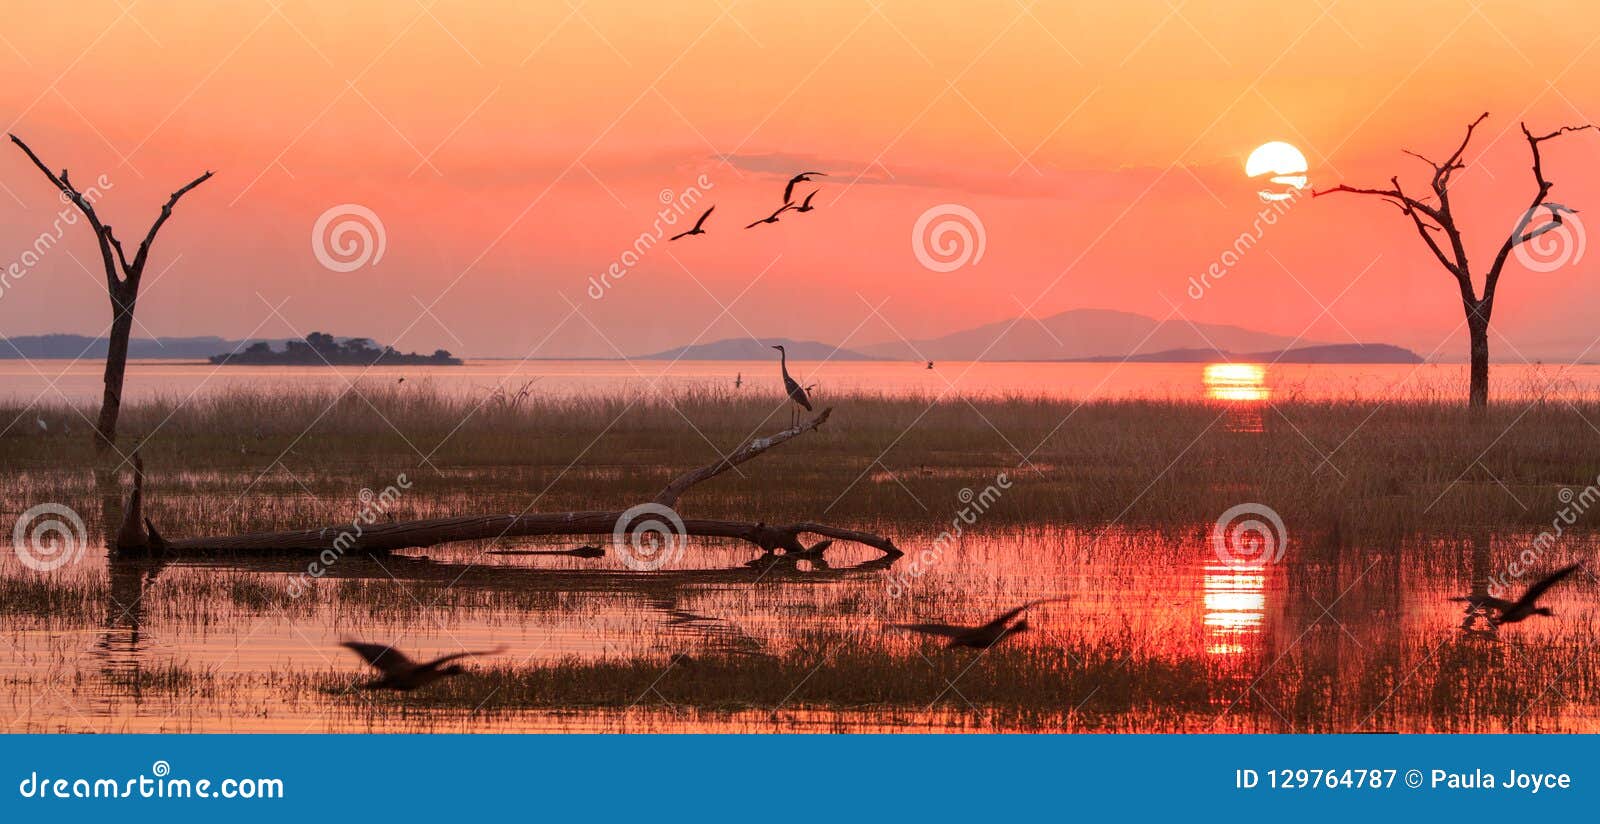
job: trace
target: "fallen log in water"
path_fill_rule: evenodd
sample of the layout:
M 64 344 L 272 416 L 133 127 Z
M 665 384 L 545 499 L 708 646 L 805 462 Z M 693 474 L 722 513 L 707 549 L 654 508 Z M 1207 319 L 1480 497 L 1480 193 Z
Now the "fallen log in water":
M 162 538 L 142 512 L 144 471 L 139 462 L 114 550 L 120 555 L 147 554 L 192 555 L 232 553 L 343 554 L 384 554 L 395 550 L 430 547 L 451 542 L 537 536 L 583 536 L 652 533 L 667 542 L 692 537 L 741 539 L 768 552 L 819 554 L 832 541 L 848 541 L 875 548 L 892 558 L 903 554 L 890 540 L 875 534 L 810 522 L 774 526 L 763 522 L 679 518 L 673 508 L 689 489 L 794 438 L 820 427 L 833 411 L 829 407 L 810 420 L 767 437 L 755 439 L 714 463 L 685 472 L 666 486 L 651 503 L 625 510 L 450 517 L 365 525 L 354 531 L 348 523 L 306 530 L 189 538 Z M 801 535 L 816 535 L 826 539 L 807 547 Z

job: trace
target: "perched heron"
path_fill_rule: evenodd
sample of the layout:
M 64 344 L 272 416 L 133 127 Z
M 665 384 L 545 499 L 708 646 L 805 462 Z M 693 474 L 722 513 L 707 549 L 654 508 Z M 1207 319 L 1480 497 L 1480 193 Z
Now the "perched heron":
M 742 372 L 736 373 L 735 388 L 737 389 L 742 387 Z
M 784 203 L 788 204 L 792 202 L 792 195 L 794 187 L 798 184 L 804 182 L 810 182 L 813 176 L 827 176 L 826 173 L 812 171 L 810 172 L 803 172 L 792 177 L 787 183 L 784 194 Z
M 892 624 L 891 628 L 948 638 L 947 648 L 953 648 L 958 646 L 985 649 L 1016 634 L 1026 631 L 1030 628 L 1025 617 L 1013 624 L 1009 623 L 1020 614 L 1034 606 L 1046 603 L 1066 601 L 1066 598 L 1051 598 L 1032 601 L 1010 610 L 979 627 L 969 627 L 935 623 L 913 624 Z
M 701 215 L 692 228 L 669 238 L 669 242 L 688 236 L 706 234 L 702 227 L 708 217 L 714 211 L 715 205 L 709 208 Z
M 1521 597 L 1514 602 L 1492 596 L 1485 593 L 1453 598 L 1449 600 L 1468 603 L 1470 607 L 1482 610 L 1492 610 L 1500 614 L 1490 617 L 1490 626 L 1495 627 L 1502 624 L 1517 623 L 1534 615 L 1551 616 L 1555 613 L 1549 608 L 1537 605 L 1537 600 L 1554 585 L 1581 568 L 1581 564 L 1573 563 L 1554 572 L 1530 585 Z
M 498 654 L 504 651 L 504 647 L 483 651 L 467 651 L 446 655 L 427 662 L 415 662 L 399 651 L 385 645 L 359 642 L 343 642 L 341 645 L 355 652 L 369 665 L 381 673 L 382 677 L 361 685 L 362 689 L 388 689 L 400 691 L 408 691 L 431 684 L 445 678 L 463 674 L 466 670 L 461 665 L 449 663 L 467 657 Z
M 780 367 L 786 392 L 791 401 L 809 412 L 813 408 L 806 390 L 788 374 L 786 366 L 786 351 L 783 345 L 774 345 L 770 347 L 780 351 Z M 798 424 L 798 410 L 791 410 L 795 413 L 792 419 L 792 426 Z

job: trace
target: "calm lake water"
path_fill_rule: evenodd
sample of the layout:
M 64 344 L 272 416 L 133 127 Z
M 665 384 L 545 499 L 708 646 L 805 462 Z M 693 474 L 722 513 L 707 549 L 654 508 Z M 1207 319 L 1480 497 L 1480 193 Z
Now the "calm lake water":
M 1467 369 L 1463 364 L 1375 365 L 1079 363 L 936 363 L 932 371 L 923 364 L 896 362 L 791 362 L 789 369 L 818 395 L 864 393 L 936 396 L 1038 395 L 1076 399 L 1119 398 L 1188 399 L 1208 397 L 1232 400 L 1352 398 L 1456 398 L 1466 396 Z M 544 361 L 476 360 L 459 367 L 283 367 L 229 366 L 163 361 L 133 361 L 128 368 L 126 398 L 133 401 L 155 397 L 180 398 L 238 387 L 273 385 L 344 388 L 352 383 L 408 381 L 449 391 L 480 394 L 500 389 L 515 391 L 532 381 L 532 390 L 545 395 L 603 394 L 733 387 L 737 381 L 750 391 L 777 386 L 777 363 L 720 361 Z M 100 362 L 0 360 L 0 401 L 97 402 L 103 388 Z M 1553 366 L 1496 364 L 1491 391 L 1504 398 L 1541 394 L 1569 398 L 1600 396 L 1600 365 Z
M 1600 708 L 1589 671 L 1599 615 L 1589 594 L 1570 587 L 1548 601 L 1563 619 L 1522 624 L 1498 640 L 1458 631 L 1463 612 L 1446 598 L 1465 590 L 1471 570 L 1422 543 L 1327 555 L 1302 550 L 1282 562 L 1263 565 L 1221 563 L 1202 539 L 1153 532 L 1045 530 L 974 537 L 896 596 L 883 569 L 851 567 L 866 558 L 841 554 L 828 569 L 749 570 L 745 549 L 691 553 L 695 561 L 646 574 L 631 572 L 614 559 L 487 558 L 474 551 L 444 550 L 377 562 L 346 560 L 300 602 L 281 601 L 282 586 L 303 561 L 112 567 L 88 562 L 68 572 L 90 596 L 47 615 L 7 615 L 0 655 L 0 717 L 9 731 L 559 731 L 1006 729 L 1158 731 L 1596 731 Z M 419 655 L 506 645 L 505 654 L 474 666 L 554 667 L 611 661 L 650 661 L 624 688 L 638 695 L 628 708 L 493 709 L 413 707 L 351 689 L 367 673 L 338 643 L 351 637 L 383 638 Z M 674 656 L 751 661 L 791 654 L 818 633 L 840 632 L 858 651 L 914 655 L 895 676 L 921 696 L 908 705 L 822 707 L 801 682 L 787 700 L 716 711 L 691 706 L 670 677 Z M 1033 631 L 1009 643 L 1005 654 L 1033 662 L 1037 704 L 1018 716 L 992 710 L 977 651 L 950 651 L 883 629 L 885 622 L 935 620 L 978 622 L 1022 599 L 1068 593 L 1071 601 L 1032 610 Z M 1094 677 L 1071 677 L 1051 668 L 1100 651 L 1109 659 Z M 1519 545 L 1515 537 L 1493 542 L 1499 555 Z M 1129 689 L 1155 700 L 1127 706 Z M 0 576 L 20 572 L 1 561 Z

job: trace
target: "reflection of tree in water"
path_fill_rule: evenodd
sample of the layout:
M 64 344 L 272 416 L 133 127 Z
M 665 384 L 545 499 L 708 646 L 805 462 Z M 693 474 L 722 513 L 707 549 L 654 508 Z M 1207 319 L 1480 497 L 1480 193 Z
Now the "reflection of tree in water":
M 143 600 L 145 588 L 153 582 L 165 564 L 163 560 L 143 558 L 119 558 L 108 548 L 107 568 L 109 583 L 103 630 L 95 645 L 95 653 L 101 660 L 101 672 L 108 682 L 130 684 L 137 689 L 141 667 Z M 100 499 L 102 533 L 109 539 L 118 534 L 123 511 L 122 487 L 117 469 L 103 467 L 95 471 L 96 488 Z

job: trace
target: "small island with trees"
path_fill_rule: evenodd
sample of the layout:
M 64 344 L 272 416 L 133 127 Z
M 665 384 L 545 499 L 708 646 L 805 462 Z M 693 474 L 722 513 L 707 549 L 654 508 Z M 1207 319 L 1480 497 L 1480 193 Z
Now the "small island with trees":
M 288 340 L 283 350 L 275 350 L 269 342 L 257 341 L 242 349 L 209 357 L 212 364 L 255 365 L 326 365 L 330 366 L 411 365 L 461 365 L 462 361 L 441 348 L 430 355 L 400 352 L 387 345 L 379 347 L 369 338 L 351 338 L 341 341 L 326 333 L 312 331 L 303 341 Z

